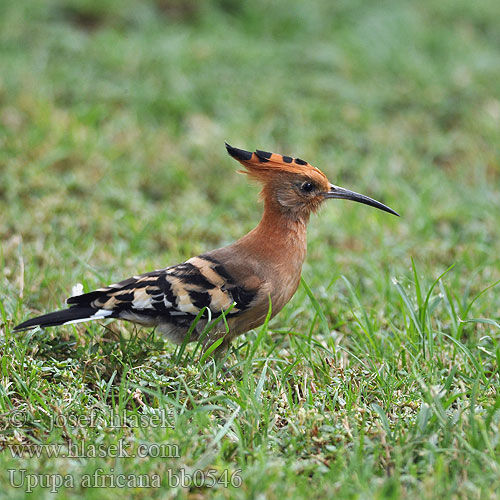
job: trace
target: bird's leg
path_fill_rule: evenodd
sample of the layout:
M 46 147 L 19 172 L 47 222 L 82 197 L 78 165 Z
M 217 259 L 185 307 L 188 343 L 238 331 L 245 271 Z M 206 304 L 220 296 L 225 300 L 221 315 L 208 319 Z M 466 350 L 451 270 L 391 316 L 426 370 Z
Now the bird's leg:
M 222 339 L 219 345 L 210 352 L 210 356 L 215 360 L 220 360 L 227 351 L 230 343 L 227 332 L 217 329 L 208 333 L 202 341 L 203 345 L 203 351 L 206 352 L 218 341 Z

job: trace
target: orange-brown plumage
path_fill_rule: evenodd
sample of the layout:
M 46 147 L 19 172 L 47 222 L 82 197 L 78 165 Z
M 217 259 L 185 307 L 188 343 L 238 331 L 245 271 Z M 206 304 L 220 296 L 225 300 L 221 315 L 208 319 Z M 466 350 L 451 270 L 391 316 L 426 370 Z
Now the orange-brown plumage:
M 370 198 L 331 184 L 323 172 L 301 159 L 261 151 L 249 152 L 226 145 L 227 151 L 245 167 L 244 173 L 262 184 L 261 197 L 264 203 L 263 215 L 257 227 L 231 245 L 213 250 L 180 264 L 130 278 L 86 294 L 68 298 L 69 308 L 32 319 L 17 326 L 17 330 L 66 324 L 95 319 L 114 318 L 124 319 L 148 326 L 155 326 L 173 342 L 182 343 L 196 316 L 201 312 L 205 312 L 193 331 L 189 340 L 193 341 L 206 334 L 205 328 L 209 320 L 230 309 L 205 338 L 203 343 L 210 344 L 221 336 L 224 340 L 218 351 L 225 349 L 234 337 L 264 323 L 271 300 L 272 315 L 276 315 L 294 294 L 300 282 L 301 270 L 306 254 L 306 227 L 311 213 L 316 212 L 325 200 L 331 198 L 345 198 L 364 203 L 397 215 L 393 210 Z

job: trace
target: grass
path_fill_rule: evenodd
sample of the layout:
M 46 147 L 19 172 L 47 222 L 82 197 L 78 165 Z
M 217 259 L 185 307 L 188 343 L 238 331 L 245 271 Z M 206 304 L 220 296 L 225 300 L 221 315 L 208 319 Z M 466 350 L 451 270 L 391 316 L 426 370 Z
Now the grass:
M 23 498 L 31 485 L 39 498 L 51 497 L 59 480 L 57 498 L 114 498 L 119 494 L 141 498 L 498 498 L 499 473 L 500 255 L 498 251 L 500 159 L 500 12 L 495 1 L 348 2 L 127 0 L 25 0 L 0 6 L 0 350 L 0 461 L 3 498 Z M 236 340 L 223 369 L 204 357 L 192 344 L 180 350 L 154 333 L 123 324 L 91 324 L 14 334 L 11 328 L 30 315 L 58 308 L 78 281 L 87 289 L 176 262 L 236 239 L 258 222 L 257 189 L 235 174 L 237 166 L 225 153 L 223 141 L 245 148 L 259 148 L 302 157 L 324 170 L 333 182 L 380 199 L 401 213 L 401 219 L 353 203 L 334 201 L 311 221 L 303 284 L 289 305 L 267 325 Z M 126 476 L 129 488 L 87 488 L 93 477 L 109 486 Z M 111 447 L 125 447 L 128 454 L 142 455 L 147 444 L 150 456 L 118 457 Z M 133 483 L 140 476 L 161 483 L 149 489 Z M 67 457 L 70 447 L 84 447 L 84 457 Z M 26 446 L 45 445 L 39 458 Z

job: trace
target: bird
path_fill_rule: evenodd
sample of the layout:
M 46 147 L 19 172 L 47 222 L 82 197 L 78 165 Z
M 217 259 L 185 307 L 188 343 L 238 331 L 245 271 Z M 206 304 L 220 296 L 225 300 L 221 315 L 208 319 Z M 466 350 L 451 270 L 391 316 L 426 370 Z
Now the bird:
M 261 220 L 255 228 L 232 244 L 206 252 L 181 263 L 135 276 L 86 293 L 71 296 L 66 300 L 67 308 L 30 319 L 16 326 L 14 331 L 51 327 L 95 320 L 114 319 L 126 320 L 147 327 L 153 327 L 169 340 L 178 345 L 194 341 L 202 341 L 205 350 L 212 348 L 216 353 L 226 352 L 234 338 L 263 324 L 268 316 L 273 317 L 290 301 L 299 286 L 302 268 L 306 255 L 306 230 L 311 214 L 316 213 L 327 199 L 345 199 L 371 206 L 397 216 L 397 212 L 380 202 L 366 196 L 330 183 L 323 172 L 302 159 L 258 150 L 252 152 L 237 148 L 225 143 L 228 154 L 245 168 L 241 171 L 262 186 L 260 197 L 264 206 Z

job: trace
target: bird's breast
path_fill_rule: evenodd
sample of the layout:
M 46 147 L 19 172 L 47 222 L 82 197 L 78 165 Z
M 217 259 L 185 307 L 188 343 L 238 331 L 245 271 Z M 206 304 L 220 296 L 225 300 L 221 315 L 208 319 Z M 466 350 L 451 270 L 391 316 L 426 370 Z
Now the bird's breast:
M 276 314 L 288 303 L 295 293 L 300 282 L 301 273 L 303 260 L 297 260 L 294 262 L 292 258 L 292 261 L 287 262 L 286 265 L 277 265 L 274 271 L 274 276 L 272 282 L 271 300 L 273 311 L 273 316 Z

